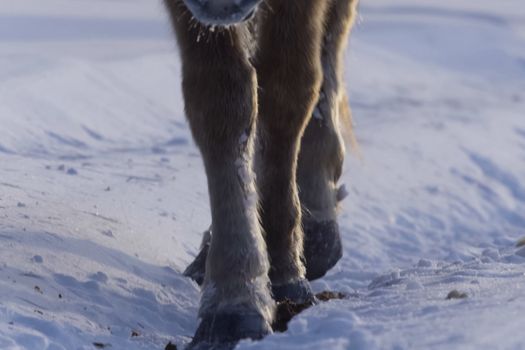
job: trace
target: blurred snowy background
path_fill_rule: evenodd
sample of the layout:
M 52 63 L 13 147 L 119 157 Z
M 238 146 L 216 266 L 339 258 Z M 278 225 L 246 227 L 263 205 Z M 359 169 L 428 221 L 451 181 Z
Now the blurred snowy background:
M 154 0 L 3 0 L 0 9 L 0 349 L 91 349 L 110 346 L 114 349 L 162 349 L 170 341 L 182 346 L 190 340 L 197 325 L 198 287 L 179 274 L 197 252 L 202 230 L 209 226 L 207 191 L 201 162 L 183 115 L 178 56 L 161 2 Z M 275 334 L 258 343 L 242 342 L 241 349 L 525 349 L 525 249 L 515 245 L 525 234 L 525 5 L 522 0 L 398 0 L 362 0 L 358 21 L 351 40 L 346 74 L 362 158 L 349 154 L 343 180 L 350 192 L 341 214 L 346 256 L 326 278 L 313 284 L 316 290 L 339 290 L 352 297 L 321 305 L 295 318 L 286 334 Z M 445 300 L 452 289 L 468 294 L 465 300 Z

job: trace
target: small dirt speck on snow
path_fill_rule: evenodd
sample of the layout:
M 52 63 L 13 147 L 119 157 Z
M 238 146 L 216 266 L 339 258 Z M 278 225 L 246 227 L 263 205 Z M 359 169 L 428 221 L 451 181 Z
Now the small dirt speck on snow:
M 463 292 L 461 292 L 457 290 L 453 290 L 448 294 L 446 299 L 448 300 L 457 299 L 464 299 L 468 298 L 468 294 Z
M 324 292 L 319 293 L 316 295 L 317 299 L 324 302 L 332 300 L 339 300 L 346 299 L 349 297 L 345 294 L 340 292 L 324 291 Z
M 110 230 L 102 230 L 101 233 L 106 236 L 108 237 L 112 237 L 113 238 L 114 236 L 112 231 Z
M 93 344 L 96 348 L 101 349 L 103 349 L 111 347 L 111 344 L 106 344 L 98 342 L 94 342 Z
M 35 263 L 43 263 L 43 259 L 42 256 L 38 255 L 36 255 L 32 257 L 31 261 Z
M 286 332 L 288 328 L 288 323 L 296 316 L 307 309 L 315 304 L 311 302 L 300 304 L 295 303 L 288 300 L 278 303 L 277 306 L 276 317 L 271 327 L 277 332 Z M 324 291 L 316 295 L 317 299 L 322 302 L 326 302 L 332 300 L 339 300 L 349 298 L 344 293 L 328 291 Z
M 278 303 L 277 306 L 276 316 L 274 321 L 272 327 L 275 332 L 286 332 L 288 329 L 288 324 L 292 319 L 292 318 L 314 305 L 313 303 L 309 303 L 299 304 L 293 302 L 287 300 Z

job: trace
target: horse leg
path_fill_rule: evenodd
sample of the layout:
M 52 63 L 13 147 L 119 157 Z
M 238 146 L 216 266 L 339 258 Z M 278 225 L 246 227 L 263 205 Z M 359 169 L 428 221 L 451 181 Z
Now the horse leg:
M 324 276 L 327 271 L 335 265 L 342 255 L 342 246 L 336 216 L 338 203 L 345 194 L 338 191 L 338 181 L 341 175 L 345 150 L 339 125 L 350 117 L 342 75 L 343 67 L 343 55 L 356 10 L 357 0 L 332 0 L 329 7 L 325 27 L 321 57 L 323 69 L 323 81 L 317 106 L 302 139 L 298 167 L 298 180 L 299 192 L 304 214 L 303 225 L 305 232 L 304 254 L 308 280 L 312 280 Z
M 243 41 L 245 28 L 240 26 L 208 32 L 207 28 L 194 21 L 180 0 L 166 0 L 165 2 L 171 16 L 178 42 L 182 60 L 183 90 L 186 112 L 193 136 L 201 152 L 207 176 L 211 210 L 213 235 L 207 258 L 206 269 L 199 315 L 201 322 L 190 348 L 210 348 L 218 344 L 233 343 L 244 338 L 258 339 L 271 332 L 270 325 L 273 317 L 274 303 L 270 295 L 268 273 L 269 265 L 265 242 L 261 232 L 257 214 L 257 196 L 252 168 L 252 159 L 257 107 L 257 84 L 255 70 L 248 60 Z
M 342 248 L 338 225 L 336 220 L 338 202 L 345 196 L 343 187 L 340 191 L 337 184 L 341 174 L 345 150 L 340 128 L 350 128 L 350 112 L 342 76 L 344 51 L 356 11 L 357 0 L 331 0 L 325 22 L 321 56 L 323 71 L 323 77 L 318 102 L 302 138 L 297 171 L 297 180 L 303 213 L 302 224 L 305 232 L 304 249 L 304 259 L 306 267 L 306 276 L 310 281 L 324 276 L 327 271 L 335 265 L 342 255 Z M 200 253 L 196 260 L 186 269 L 185 274 L 200 283 L 202 282 L 205 268 L 204 264 L 211 237 L 208 232 L 204 237 Z
M 287 298 L 297 302 L 314 300 L 308 282 L 304 279 L 305 269 L 302 261 L 303 243 L 303 232 L 301 226 L 301 209 L 296 182 L 297 159 L 302 135 L 317 101 L 322 77 L 321 50 L 324 14 L 327 8 L 328 0 L 267 0 L 262 10 L 259 26 L 258 48 L 254 60 L 259 82 L 259 119 L 257 132 L 258 144 L 256 155 L 257 178 L 260 195 L 262 225 L 265 232 L 271 265 L 270 276 L 275 300 Z

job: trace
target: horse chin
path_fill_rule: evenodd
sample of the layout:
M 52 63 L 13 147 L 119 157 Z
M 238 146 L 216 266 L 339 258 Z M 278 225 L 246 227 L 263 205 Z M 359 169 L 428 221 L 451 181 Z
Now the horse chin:
M 221 26 L 225 27 L 245 22 L 253 18 L 257 8 L 261 0 L 183 0 L 185 4 L 196 20 L 205 25 L 212 26 Z

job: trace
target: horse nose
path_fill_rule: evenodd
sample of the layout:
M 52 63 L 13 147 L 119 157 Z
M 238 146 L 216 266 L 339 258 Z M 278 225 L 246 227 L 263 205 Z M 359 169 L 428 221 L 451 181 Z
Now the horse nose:
M 252 17 L 256 7 L 261 0 L 184 0 L 188 7 L 193 13 L 195 17 L 205 23 L 212 24 L 232 24 L 241 22 L 249 19 Z
M 200 0 L 204 7 L 212 14 L 219 17 L 227 17 L 238 13 L 243 12 L 243 7 L 248 3 L 252 1 L 240 0 Z

